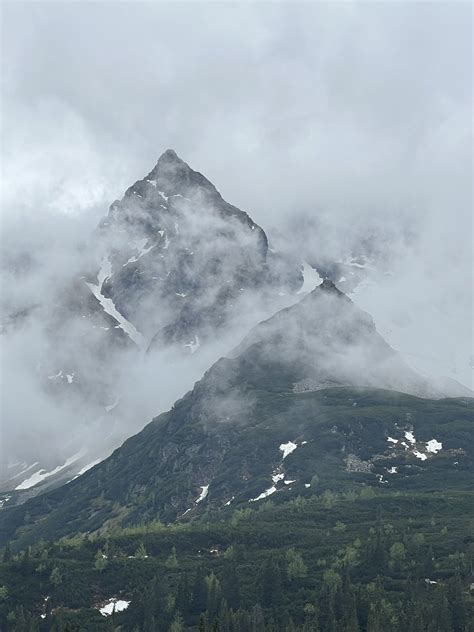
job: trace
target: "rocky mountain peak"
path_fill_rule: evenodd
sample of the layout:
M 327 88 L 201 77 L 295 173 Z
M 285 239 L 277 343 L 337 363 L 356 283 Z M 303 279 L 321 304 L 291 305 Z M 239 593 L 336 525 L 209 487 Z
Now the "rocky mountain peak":
M 142 182 L 146 183 L 147 188 L 153 187 L 168 196 L 182 196 L 190 198 L 196 197 L 197 192 L 201 194 L 206 193 L 206 197 L 210 196 L 215 200 L 221 200 L 222 198 L 212 183 L 200 173 L 192 169 L 185 161 L 181 159 L 173 149 L 167 149 L 159 158 L 155 166 Z

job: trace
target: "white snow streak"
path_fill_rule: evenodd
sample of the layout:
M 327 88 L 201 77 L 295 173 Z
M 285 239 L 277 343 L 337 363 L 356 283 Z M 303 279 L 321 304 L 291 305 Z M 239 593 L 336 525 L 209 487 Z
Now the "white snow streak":
M 269 496 L 277 491 L 275 486 L 273 486 L 268 489 L 255 498 L 249 500 L 249 502 L 255 502 Z
M 101 462 L 102 458 L 99 458 L 88 464 L 82 468 L 81 469 L 72 480 L 74 480 L 83 474 L 90 469 L 91 469 L 96 465 Z
M 56 474 L 70 465 L 76 461 L 84 455 L 84 450 L 81 450 L 67 459 L 63 465 L 58 466 L 54 469 L 48 473 L 45 469 L 41 469 L 33 474 L 27 479 L 21 482 L 14 490 L 21 490 L 28 489 L 41 482 L 45 479 L 52 476 Z
M 204 485 L 206 486 L 201 486 L 201 493 L 195 502 L 197 504 L 204 500 L 207 496 L 208 495 L 209 485 Z
M 112 299 L 106 297 L 101 294 L 100 287 L 89 283 L 86 284 L 102 306 L 105 312 L 111 316 L 119 323 L 118 327 L 120 328 L 141 348 L 144 343 L 144 338 L 140 332 L 121 314 L 116 309 Z

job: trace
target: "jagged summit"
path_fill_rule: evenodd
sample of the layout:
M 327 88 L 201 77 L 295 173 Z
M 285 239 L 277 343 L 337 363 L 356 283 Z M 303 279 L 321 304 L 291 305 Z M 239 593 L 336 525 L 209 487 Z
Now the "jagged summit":
M 145 183 L 146 188 L 154 187 L 168 196 L 181 196 L 190 198 L 194 198 L 198 195 L 207 197 L 207 201 L 224 201 L 215 187 L 205 176 L 191 168 L 189 164 L 182 160 L 173 149 L 167 149 L 159 158 L 155 166 L 145 179 L 138 182 Z
M 160 157 L 159 160 L 173 160 L 182 161 L 177 154 L 174 149 L 170 148 L 163 152 Z

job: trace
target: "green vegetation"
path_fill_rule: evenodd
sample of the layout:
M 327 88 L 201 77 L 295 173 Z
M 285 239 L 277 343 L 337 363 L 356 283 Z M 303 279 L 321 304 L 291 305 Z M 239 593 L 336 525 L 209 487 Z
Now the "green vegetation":
M 225 518 L 215 515 L 186 524 L 145 526 L 115 531 L 108 535 L 87 535 L 51 543 L 42 542 L 9 556 L 0 566 L 0 629 L 10 632 L 24 630 L 54 631 L 157 630 L 254 631 L 334 631 L 359 632 L 401 631 L 466 632 L 474 629 L 474 597 L 469 590 L 474 559 L 474 533 L 467 517 L 472 512 L 474 493 L 466 491 L 451 493 L 421 493 L 379 490 L 368 498 L 362 493 L 331 492 L 330 507 L 325 494 L 294 498 L 281 504 L 269 502 L 245 510 L 237 509 Z M 130 602 L 129 608 L 106 618 L 97 609 L 113 596 Z
M 4 632 L 86 632 L 105 631 L 136 632 L 192 630 L 210 632 L 474 632 L 474 581 L 473 400 L 464 399 L 427 400 L 384 390 L 339 388 L 296 394 L 286 385 L 284 372 L 253 378 L 248 364 L 245 375 L 254 385 L 246 392 L 252 403 L 244 416 L 224 424 L 208 418 L 202 423 L 202 404 L 213 396 L 209 374 L 182 400 L 122 446 L 110 458 L 66 486 L 0 513 L 0 536 L 3 549 L 0 566 L 0 629 Z M 131 603 L 125 610 L 104 617 L 98 610 L 115 598 Z M 284 458 L 279 445 L 291 441 L 298 447 Z M 434 438 L 443 448 L 433 454 L 425 446 Z M 250 503 L 273 484 L 276 490 L 268 497 Z M 208 484 L 208 495 L 196 502 Z

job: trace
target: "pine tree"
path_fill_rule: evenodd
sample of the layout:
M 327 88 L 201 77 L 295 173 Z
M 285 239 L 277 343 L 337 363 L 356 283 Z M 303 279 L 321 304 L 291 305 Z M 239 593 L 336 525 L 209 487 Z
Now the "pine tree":
M 310 603 L 307 603 L 304 608 L 305 618 L 302 630 L 302 632 L 320 632 L 318 610 L 316 606 Z
M 143 559 L 147 558 L 147 553 L 144 545 L 142 541 L 137 548 L 134 557 L 137 559 Z
M 462 592 L 462 584 L 460 574 L 456 573 L 455 577 L 450 581 L 449 588 L 448 597 L 452 620 L 453 632 L 465 632 L 467 625 L 467 610 L 465 601 Z
M 453 630 L 453 625 L 448 600 L 446 596 L 445 591 L 442 587 L 438 586 L 436 589 L 433 599 L 433 605 L 428 614 L 427 626 L 428 632 L 443 632 L 447 630 Z
M 215 574 L 211 572 L 212 573 L 205 578 L 207 589 L 207 610 L 211 619 L 216 615 L 219 607 L 222 596 L 220 585 L 220 583 Z
M 356 600 L 349 575 L 347 571 L 343 577 L 342 585 L 339 592 L 339 598 L 335 598 L 340 604 L 341 611 L 339 627 L 341 632 L 359 632 L 360 629 L 357 617 Z
M 54 587 L 58 587 L 62 582 L 62 577 L 59 568 L 55 566 L 52 571 L 49 578 Z
M 12 558 L 11 551 L 11 547 L 10 542 L 7 542 L 4 549 L 3 556 L 3 563 L 7 563 L 11 561 L 11 556 Z
M 178 568 L 178 562 L 177 557 L 176 548 L 173 546 L 170 554 L 165 563 L 166 567 L 169 569 L 174 569 Z
M 286 553 L 286 557 L 287 569 L 288 577 L 290 581 L 306 577 L 307 573 L 307 567 L 303 560 L 301 553 L 297 551 L 293 548 L 290 548 Z
M 265 628 L 265 622 L 263 612 L 261 606 L 258 604 L 254 604 L 256 605 L 252 608 L 251 617 L 251 632 L 264 632 Z
M 99 549 L 96 554 L 95 557 L 95 569 L 101 572 L 106 568 L 108 563 L 107 556 L 103 553 L 101 549 Z
M 220 632 L 230 632 L 231 627 L 230 619 L 231 619 L 229 610 L 227 602 L 224 598 L 221 601 L 218 618 L 220 627 Z
M 176 610 L 180 612 L 184 617 L 188 614 L 191 597 L 187 573 L 183 572 L 185 573 L 181 573 L 180 578 L 177 589 L 175 601 L 175 606 Z
M 423 570 L 425 577 L 426 578 L 431 578 L 434 570 L 434 556 L 432 547 L 431 544 L 428 548 L 425 559 L 424 563 Z
M 222 577 L 222 587 L 223 595 L 225 598 L 229 607 L 234 610 L 238 609 L 240 605 L 240 584 L 236 566 L 234 559 L 231 559 L 224 565 Z
M 197 570 L 193 587 L 191 603 L 192 611 L 194 614 L 198 614 L 202 613 L 206 610 L 207 600 L 207 586 L 205 580 L 204 571 L 202 566 L 199 566 Z
M 271 554 L 268 558 L 264 567 L 260 582 L 260 591 L 262 604 L 266 607 L 270 607 L 274 605 L 279 605 L 282 600 L 282 580 L 279 566 L 274 557 Z
M 205 613 L 202 613 L 199 619 L 198 630 L 198 632 L 207 632 L 208 628 L 207 621 L 207 617 Z
M 170 626 L 169 631 L 170 632 L 184 632 L 185 628 L 185 627 L 183 619 L 179 613 L 178 613 L 173 620 L 173 621 Z

